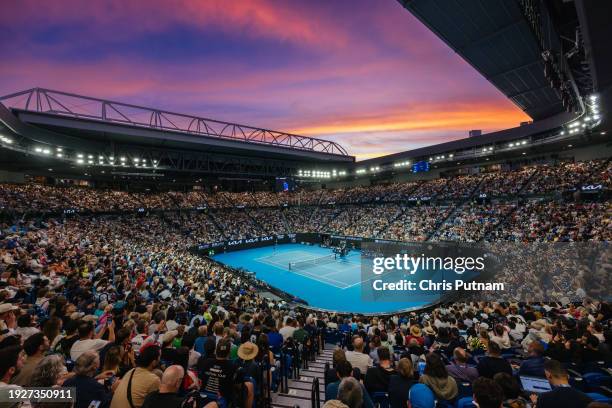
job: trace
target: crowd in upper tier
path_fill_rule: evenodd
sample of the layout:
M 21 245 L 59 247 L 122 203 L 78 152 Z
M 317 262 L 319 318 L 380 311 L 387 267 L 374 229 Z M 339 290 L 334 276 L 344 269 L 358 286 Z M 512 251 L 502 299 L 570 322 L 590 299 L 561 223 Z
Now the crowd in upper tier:
M 540 196 L 556 192 L 574 191 L 584 185 L 602 184 L 603 189 L 609 189 L 612 172 L 612 163 L 601 159 L 581 162 L 563 162 L 553 165 L 542 165 L 523 167 L 511 170 L 481 173 L 476 175 L 464 175 L 426 180 L 335 189 L 303 190 L 292 192 L 247 192 L 233 193 L 222 191 L 214 193 L 206 193 L 200 190 L 185 192 L 172 192 L 151 193 L 118 191 L 71 187 L 54 187 L 35 184 L 5 184 L 0 186 L 0 211 L 21 213 L 28 212 L 57 212 L 68 208 L 80 211 L 103 212 L 132 211 L 141 208 L 152 210 L 191 209 L 206 206 L 210 208 L 259 207 L 275 207 L 286 205 L 360 204 L 374 202 L 401 202 L 410 199 L 434 199 L 438 201 L 458 201 L 482 194 L 494 197 Z
M 419 182 L 287 194 L 175 192 L 152 194 L 61 188 L 29 184 L 0 186 L 0 202 L 5 212 L 0 223 L 0 391 L 25 387 L 75 387 L 77 408 L 242 407 L 266 406 L 266 390 L 276 391 L 297 350 L 312 350 L 317 343 L 335 343 L 334 360 L 322 384 L 327 408 L 371 408 L 383 398 L 391 408 L 449 406 L 457 406 L 464 397 L 484 408 L 602 407 L 593 399 L 604 399 L 612 380 L 608 370 L 612 363 L 609 287 L 604 283 L 598 301 L 582 297 L 551 303 L 503 303 L 484 291 L 477 300 L 492 298 L 490 302 L 458 302 L 425 311 L 374 317 L 314 311 L 292 302 L 289 296 L 272 297 L 263 295 L 275 290 L 252 276 L 187 251 L 200 243 L 292 232 L 324 232 L 407 241 L 568 242 L 611 241 L 612 202 L 584 202 L 578 197 L 515 200 L 522 193 L 552 192 L 551 179 L 565 189 L 587 183 L 610 184 L 610 165 L 605 162 L 558 164 L 554 169 L 535 167 L 498 174 L 469 175 Z M 545 281 L 508 275 L 504 279 L 515 279 L 521 298 L 542 296 L 543 288 L 568 292 L 585 280 L 584 271 L 578 270 Z M 520 376 L 543 377 L 553 390 L 531 395 L 520 382 Z M 70 407 L 70 403 L 29 402 L 10 404 L 0 401 L 0 407 Z M 114 214 L 43 215 L 69 208 Z M 408 203 L 408 197 L 440 197 L 429 203 Z M 608 267 L 612 260 L 606 251 L 593 261 Z M 481 192 L 500 198 L 486 203 L 476 199 Z M 138 214 L 137 208 L 170 210 Z M 551 262 L 552 256 L 530 262 Z M 207 205 L 208 211 L 187 210 Z M 605 283 L 609 275 L 594 277 Z

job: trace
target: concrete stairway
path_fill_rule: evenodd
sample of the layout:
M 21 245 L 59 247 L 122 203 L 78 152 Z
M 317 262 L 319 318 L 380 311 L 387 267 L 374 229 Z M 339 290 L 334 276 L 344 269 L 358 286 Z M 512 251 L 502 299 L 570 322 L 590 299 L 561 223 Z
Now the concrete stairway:
M 319 378 L 319 384 L 321 406 L 325 399 L 324 392 L 325 394 L 324 378 L 325 362 L 331 365 L 333 352 L 332 345 L 327 345 L 327 348 L 322 351 L 317 357 L 315 362 L 308 362 L 308 369 L 300 369 L 299 379 L 289 379 L 287 393 L 278 393 L 272 395 L 272 407 L 287 408 L 292 408 L 296 407 L 303 408 L 312 408 L 311 393 L 311 389 L 314 378 Z

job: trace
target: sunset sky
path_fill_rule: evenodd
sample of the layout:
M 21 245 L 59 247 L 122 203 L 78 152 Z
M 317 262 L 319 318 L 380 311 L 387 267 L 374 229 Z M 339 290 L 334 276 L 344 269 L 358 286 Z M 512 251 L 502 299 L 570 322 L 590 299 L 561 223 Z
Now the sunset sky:
M 516 126 L 528 117 L 416 19 L 395 0 L 274 1 L 270 0 L 221 1 L 211 0 L 139 1 L 121 0 L 95 1 L 67 0 L 41 1 L 20 0 L 6 3 L 0 17 L 0 95 L 38 86 L 295 133 L 337 141 L 359 160 L 465 137 L 469 129 L 482 129 L 486 132 Z

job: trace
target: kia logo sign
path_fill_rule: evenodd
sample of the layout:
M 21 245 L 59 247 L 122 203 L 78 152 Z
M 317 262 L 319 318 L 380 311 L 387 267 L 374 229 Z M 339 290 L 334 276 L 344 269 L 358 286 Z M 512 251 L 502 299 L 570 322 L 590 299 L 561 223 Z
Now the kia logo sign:
M 602 184 L 597 184 L 595 185 L 585 185 L 581 187 L 581 190 L 584 191 L 593 191 L 602 190 L 603 188 Z

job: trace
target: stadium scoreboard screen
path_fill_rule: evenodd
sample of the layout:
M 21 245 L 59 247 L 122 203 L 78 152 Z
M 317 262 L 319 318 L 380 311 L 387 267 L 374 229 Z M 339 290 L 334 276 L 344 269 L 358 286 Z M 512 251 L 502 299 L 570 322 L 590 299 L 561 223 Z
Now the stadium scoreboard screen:
M 294 191 L 295 187 L 295 181 L 291 178 L 282 177 L 277 177 L 276 179 L 275 190 L 277 192 L 284 192 L 282 191 L 289 192 Z
M 429 162 L 425 161 L 421 161 L 414 163 L 412 166 L 412 171 L 413 173 L 426 172 L 430 170 L 430 166 Z

